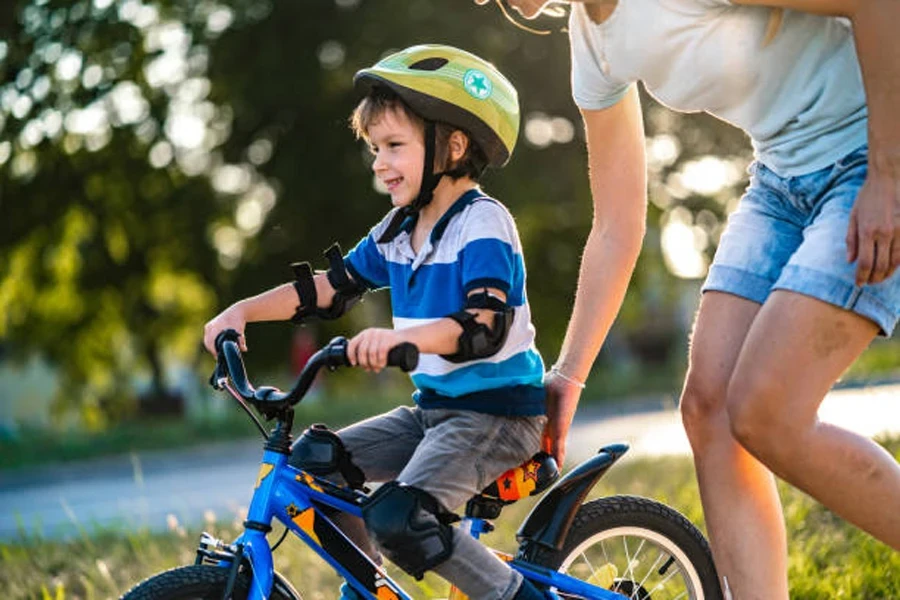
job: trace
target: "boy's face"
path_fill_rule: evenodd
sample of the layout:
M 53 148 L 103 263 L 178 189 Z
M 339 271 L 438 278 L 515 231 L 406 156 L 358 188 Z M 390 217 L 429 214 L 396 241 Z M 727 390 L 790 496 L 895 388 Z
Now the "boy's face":
M 420 127 L 411 121 L 402 111 L 389 109 L 373 124 L 367 130 L 368 142 L 375 158 L 372 168 L 376 176 L 387 189 L 391 197 L 392 204 L 396 207 L 408 206 L 417 196 L 421 187 L 425 152 L 424 143 L 424 135 Z

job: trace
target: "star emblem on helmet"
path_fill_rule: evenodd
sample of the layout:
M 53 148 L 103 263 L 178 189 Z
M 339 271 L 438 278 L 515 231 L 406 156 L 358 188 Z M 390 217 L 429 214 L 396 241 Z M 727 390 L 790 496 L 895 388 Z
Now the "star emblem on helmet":
M 493 87 L 490 79 L 482 72 L 476 69 L 469 69 L 465 74 L 463 78 L 464 87 L 469 94 L 474 97 L 481 100 L 485 100 L 491 95 Z

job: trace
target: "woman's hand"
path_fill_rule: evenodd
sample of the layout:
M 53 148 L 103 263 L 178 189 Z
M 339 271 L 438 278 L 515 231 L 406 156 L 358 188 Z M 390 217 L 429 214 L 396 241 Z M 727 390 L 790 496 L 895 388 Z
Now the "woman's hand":
M 397 330 L 382 328 L 370 328 L 364 330 L 352 338 L 348 344 L 347 355 L 352 366 L 360 366 L 369 371 L 379 372 L 387 366 L 388 353 L 394 347 L 407 340 Z
M 848 262 L 857 261 L 856 278 L 856 285 L 875 284 L 883 281 L 893 274 L 900 265 L 900 174 L 896 168 L 889 174 L 881 174 L 873 170 L 871 160 L 869 173 L 852 210 L 846 240 Z
M 215 340 L 219 333 L 227 329 L 232 329 L 238 332 L 239 336 L 238 343 L 241 351 L 246 353 L 247 347 L 244 332 L 246 324 L 246 319 L 243 311 L 239 304 L 235 304 L 230 307 L 205 324 L 204 330 L 203 343 L 205 347 L 214 357 L 217 356 L 215 345 Z
M 548 420 L 545 426 L 542 438 L 542 449 L 554 456 L 560 469 L 562 469 L 566 452 L 566 444 L 568 432 L 575 413 L 581 392 L 581 387 L 564 379 L 552 371 L 545 376 L 546 406 Z

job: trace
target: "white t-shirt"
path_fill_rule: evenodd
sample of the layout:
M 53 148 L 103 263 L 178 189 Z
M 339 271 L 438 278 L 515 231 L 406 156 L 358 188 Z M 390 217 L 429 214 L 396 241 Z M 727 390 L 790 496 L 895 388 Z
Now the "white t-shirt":
M 705 111 L 742 129 L 750 135 L 757 159 L 782 176 L 805 174 L 827 166 L 867 142 L 867 113 L 862 79 L 848 20 L 787 10 L 777 35 L 767 46 L 762 46 L 771 11 L 769 7 L 733 5 L 729 0 L 620 0 L 613 13 L 602 24 L 593 23 L 582 4 L 573 2 L 569 22 L 572 63 L 572 86 L 575 103 L 583 109 L 603 109 L 618 102 L 634 82 L 640 80 L 658 101 L 681 112 Z

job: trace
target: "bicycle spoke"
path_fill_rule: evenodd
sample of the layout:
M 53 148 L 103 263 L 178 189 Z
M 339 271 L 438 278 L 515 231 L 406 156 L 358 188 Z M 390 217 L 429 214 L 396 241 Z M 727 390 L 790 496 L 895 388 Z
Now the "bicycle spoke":
M 663 554 L 661 550 L 653 564 L 639 584 L 639 587 L 643 587 L 647 581 L 654 572 L 657 565 L 663 558 Z
M 630 552 L 628 546 L 628 540 L 626 536 L 622 536 L 622 541 L 626 559 L 626 566 L 625 575 L 629 580 L 634 581 L 633 570 L 633 565 Z
M 677 574 L 681 571 L 680 567 L 676 566 L 676 568 L 670 573 L 660 582 L 656 585 L 652 591 L 656 591 L 661 589 L 673 576 Z M 684 585 L 687 585 L 686 581 Z
M 592 578 L 596 578 L 597 574 L 592 564 L 588 558 L 585 552 L 581 552 L 581 557 L 583 560 L 587 565 L 591 572 L 591 576 Z

